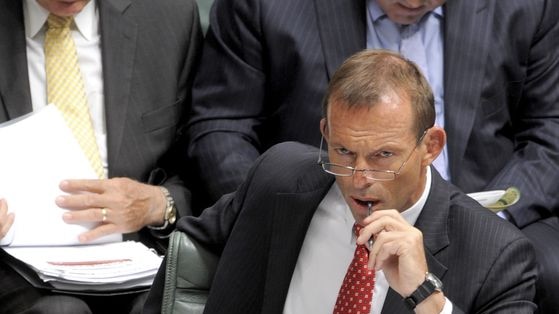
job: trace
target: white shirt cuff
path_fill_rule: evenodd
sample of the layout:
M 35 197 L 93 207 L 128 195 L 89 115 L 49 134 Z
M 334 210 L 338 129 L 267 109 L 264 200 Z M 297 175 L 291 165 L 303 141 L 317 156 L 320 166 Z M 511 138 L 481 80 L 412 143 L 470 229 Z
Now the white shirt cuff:
M 443 308 L 440 314 L 451 314 L 453 309 L 453 306 L 449 299 L 445 297 L 445 303 Z

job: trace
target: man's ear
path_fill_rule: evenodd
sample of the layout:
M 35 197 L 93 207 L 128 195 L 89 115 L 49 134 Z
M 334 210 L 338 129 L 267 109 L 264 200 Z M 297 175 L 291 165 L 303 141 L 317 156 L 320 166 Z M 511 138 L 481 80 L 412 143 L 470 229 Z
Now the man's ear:
M 422 161 L 424 166 L 430 165 L 438 156 L 442 151 L 446 142 L 446 133 L 442 127 L 434 126 L 428 130 L 423 142 L 426 148 L 426 150 Z
M 322 135 L 327 142 L 329 141 L 328 123 L 326 119 L 327 118 L 322 118 L 320 122 L 320 130 L 322 134 Z

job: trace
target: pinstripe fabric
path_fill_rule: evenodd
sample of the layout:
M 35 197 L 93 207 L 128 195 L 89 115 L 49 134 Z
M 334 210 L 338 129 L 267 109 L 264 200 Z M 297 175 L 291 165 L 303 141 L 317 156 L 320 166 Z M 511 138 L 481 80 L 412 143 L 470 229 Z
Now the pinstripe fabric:
M 557 253 L 559 250 L 559 242 L 552 239 L 559 239 L 559 217 L 551 217 L 532 224 L 523 229 L 523 233 L 527 235 L 529 239 L 535 239 L 532 241 L 540 241 L 547 244 L 535 246 L 536 256 L 538 263 L 538 270 L 540 275 L 538 279 L 536 299 L 539 307 L 537 313 L 543 314 L 552 313 L 559 313 L 559 306 L 556 293 L 559 280 L 559 274 L 557 274 L 557 265 L 559 265 L 559 256 Z
M 139 181 L 165 185 L 173 195 L 181 216 L 191 213 L 190 205 L 190 195 L 178 173 L 184 166 L 181 149 L 169 152 L 174 146 L 183 144 L 179 132 L 185 122 L 187 111 L 190 101 L 190 89 L 197 64 L 201 38 L 198 17 L 193 0 L 159 0 L 157 4 L 150 0 L 97 0 L 99 10 L 103 71 L 104 98 L 107 133 L 108 166 L 109 177 L 129 177 Z M 0 122 L 8 121 L 32 111 L 27 68 L 25 35 L 21 0 L 7 0 L 0 3 Z M 161 15 L 162 19 L 153 19 Z
M 172 194 L 180 215 L 191 214 L 189 191 L 178 174 L 184 165 L 180 147 L 182 139 L 179 132 L 184 123 L 190 100 L 190 90 L 198 59 L 201 37 L 195 0 L 96 0 L 99 10 L 105 110 L 106 119 L 109 172 L 110 177 L 127 177 L 141 182 L 165 186 Z M 0 122 L 13 119 L 32 111 L 26 55 L 26 40 L 24 30 L 22 0 L 0 0 Z M 28 306 L 37 298 L 33 295 L 20 293 L 17 300 L 12 293 L 27 289 L 40 292 L 11 277 L 18 276 L 12 271 L 4 273 L 0 271 L 3 275 L 0 286 L 0 311 L 20 305 Z M 141 231 L 130 235 L 152 246 L 163 247 L 165 242 L 157 243 L 150 232 Z M 0 257 L 0 270 L 9 268 Z
M 316 162 L 317 149 L 296 143 L 284 143 L 273 147 L 258 159 L 237 192 L 224 197 L 212 207 L 205 210 L 201 217 L 182 219 L 176 227 L 220 255 L 220 265 L 214 278 L 205 313 L 249 314 L 254 313 L 281 314 L 303 241 L 314 212 L 333 182 L 333 177 L 325 174 Z M 431 191 L 415 226 L 423 232 L 428 268 L 445 284 L 444 293 L 454 304 L 455 313 L 532 313 L 535 306 L 531 301 L 535 291 L 535 263 L 533 250 L 526 238 L 509 223 L 497 217 L 441 178 L 434 168 Z M 407 309 L 400 295 L 389 289 L 382 314 L 413 313 Z M 156 295 L 147 301 L 158 310 Z M 160 291 L 161 287 L 155 286 L 151 291 Z
M 45 51 L 47 84 L 48 102 L 54 104 L 62 113 L 67 123 L 99 178 L 104 178 L 104 173 L 98 146 L 93 129 L 83 78 L 79 67 L 76 48 L 70 33 L 70 26 L 73 21 L 73 17 L 60 17 L 50 14 L 47 21 L 48 27 L 45 37 Z
M 189 131 L 189 156 L 200 171 L 200 195 L 207 193 L 211 201 L 235 189 L 242 181 L 253 161 L 268 147 L 281 141 L 294 140 L 318 146 L 320 138 L 318 126 L 321 115 L 321 100 L 330 76 L 346 57 L 365 47 L 365 0 L 216 0 L 202 62 L 203 71 L 198 74 L 193 92 L 194 102 Z M 558 36 L 559 2 L 551 0 L 454 0 L 445 2 L 444 51 L 445 126 L 448 136 L 449 167 L 453 182 L 467 192 L 516 186 L 523 190 L 523 198 L 510 210 L 516 224 L 521 227 L 548 215 L 559 207 L 559 194 L 555 185 L 559 180 L 559 105 L 559 61 Z

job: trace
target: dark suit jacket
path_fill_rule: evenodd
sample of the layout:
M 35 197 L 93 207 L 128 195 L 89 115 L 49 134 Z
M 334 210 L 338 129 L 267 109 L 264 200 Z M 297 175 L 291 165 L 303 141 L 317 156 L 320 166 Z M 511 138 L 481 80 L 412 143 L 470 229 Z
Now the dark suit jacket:
M 194 71 L 201 42 L 201 35 L 196 6 L 194 0 L 98 0 L 100 20 L 101 44 L 107 134 L 109 177 L 127 177 L 143 182 L 167 187 L 175 200 L 180 215 L 190 215 L 190 193 L 178 175 L 180 165 L 184 162 L 172 147 L 179 141 L 181 127 L 184 123 L 191 96 L 190 94 Z M 0 123 L 16 118 L 32 111 L 28 74 L 22 4 L 22 0 L 2 0 L 0 4 Z M 0 270 L 2 274 L 0 293 L 1 312 L 11 313 L 21 306 L 27 306 L 36 299 L 36 292 L 29 293 L 28 284 L 7 268 L 1 259 Z M 140 233 L 140 240 L 163 251 L 164 241 L 154 243 L 150 233 L 143 229 Z M 165 19 L 153 20 L 152 16 L 161 16 Z
M 171 193 L 181 215 L 190 214 L 190 193 L 178 175 L 181 166 L 184 162 L 173 148 L 179 139 L 180 129 L 184 123 L 191 96 L 191 87 L 201 43 L 201 34 L 196 6 L 192 0 L 98 0 L 100 20 L 102 59 L 107 134 L 109 177 L 127 177 L 143 182 L 167 187 Z M 10 120 L 32 111 L 28 74 L 22 4 L 22 0 L 6 0 L 0 2 L 0 122 Z M 160 16 L 165 18 L 154 21 L 151 16 Z
M 179 221 L 177 228 L 220 255 L 220 260 L 204 313 L 252 313 L 281 314 L 292 276 L 305 235 L 316 208 L 333 183 L 333 177 L 325 173 L 317 163 L 318 149 L 296 143 L 286 143 L 275 146 L 258 160 L 237 192 L 223 197 L 212 207 L 205 210 L 200 217 L 185 217 Z M 455 313 L 532 313 L 536 306 L 531 302 L 535 292 L 535 259 L 529 241 L 511 224 L 499 218 L 440 177 L 436 170 L 432 169 L 433 177 L 430 194 L 415 226 L 423 232 L 429 270 L 438 276 L 444 283 L 444 293 L 453 303 Z M 411 313 L 405 306 L 401 296 L 390 289 L 383 308 L 383 313 Z M 162 268 L 147 305 L 154 312 L 160 309 L 156 294 L 162 292 L 161 279 L 164 273 Z
M 189 154 L 201 172 L 202 183 L 213 199 L 234 190 L 242 181 L 252 163 L 265 149 L 278 142 L 293 140 L 318 146 L 320 138 L 321 101 L 329 79 L 345 58 L 366 47 L 366 0 L 215 0 L 200 69 L 193 90 L 193 112 L 189 129 Z M 559 105 L 559 48 L 559 2 L 550 0 L 451 0 L 444 5 L 444 76 L 445 126 L 448 136 L 449 165 L 453 183 L 468 192 L 517 186 L 522 192 L 521 201 L 509 210 L 517 225 L 522 226 L 546 216 L 559 207 L 557 184 L 559 180 Z

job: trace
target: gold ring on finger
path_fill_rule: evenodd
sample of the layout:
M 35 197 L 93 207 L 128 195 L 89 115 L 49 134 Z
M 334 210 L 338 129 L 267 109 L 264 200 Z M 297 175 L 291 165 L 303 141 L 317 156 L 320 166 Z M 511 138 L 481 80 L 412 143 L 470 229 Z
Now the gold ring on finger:
M 107 219 L 107 210 L 106 208 L 102 208 L 101 210 L 102 218 L 102 222 L 105 222 Z

